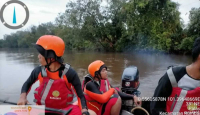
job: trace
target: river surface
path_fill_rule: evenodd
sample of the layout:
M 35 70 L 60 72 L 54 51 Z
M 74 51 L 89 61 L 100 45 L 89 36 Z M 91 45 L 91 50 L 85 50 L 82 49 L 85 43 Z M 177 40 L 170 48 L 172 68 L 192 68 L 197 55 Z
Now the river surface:
M 173 65 L 185 66 L 191 63 L 191 56 L 175 55 L 158 54 L 136 53 L 110 53 L 88 52 L 77 52 L 65 51 L 64 58 L 65 62 L 70 64 L 74 68 L 78 74 L 81 81 L 83 80 L 83 76 L 87 74 L 87 68 L 89 64 L 93 61 L 98 59 L 103 61 L 107 64 L 108 70 L 109 80 L 112 85 L 117 86 L 121 86 L 121 78 L 123 71 L 126 67 L 134 65 L 138 67 L 139 71 L 140 78 L 140 82 L 139 91 L 141 91 L 141 96 L 150 97 L 152 96 L 157 85 L 159 80 L 166 71 L 168 66 Z M 0 49 L 0 100 L 5 100 L 6 99 L 9 101 L 16 102 L 19 98 L 21 90 L 22 85 L 27 79 L 34 68 L 40 64 L 37 57 L 38 53 L 35 49 Z M 40 84 L 37 82 L 33 85 L 28 97 L 29 102 L 33 104 L 33 97 L 34 99 L 33 93 L 34 89 Z

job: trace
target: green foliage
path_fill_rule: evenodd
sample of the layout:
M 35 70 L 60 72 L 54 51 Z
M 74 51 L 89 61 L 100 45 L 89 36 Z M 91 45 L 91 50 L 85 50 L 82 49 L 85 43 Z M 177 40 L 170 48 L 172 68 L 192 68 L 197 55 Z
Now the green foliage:
M 25 48 L 32 47 L 30 44 L 36 42 L 39 37 L 45 34 L 51 34 L 59 36 L 63 39 L 66 45 L 66 50 L 97 50 L 114 51 L 120 52 L 133 49 L 138 50 L 157 50 L 169 52 L 190 52 L 193 41 L 193 39 L 200 35 L 200 8 L 193 8 L 190 12 L 190 22 L 185 30 L 183 24 L 180 18 L 180 13 L 178 10 L 179 5 L 174 2 L 170 0 L 109 0 L 107 5 L 101 6 L 102 0 L 75 0 L 70 2 L 66 5 L 66 9 L 64 13 L 58 15 L 54 23 L 49 22 L 49 23 L 40 24 L 39 26 L 33 26 L 28 29 L 30 30 L 16 32 L 9 35 L 5 35 L 3 40 L 0 40 L 0 47 L 21 48 Z
M 200 8 L 192 8 L 191 12 L 190 10 L 189 20 L 190 18 L 190 23 L 188 25 L 188 36 L 193 36 L 197 37 L 200 36 Z
M 192 37 L 187 37 L 183 39 L 179 47 L 180 49 L 186 52 L 193 50 L 192 49 L 193 44 L 194 40 L 194 38 Z

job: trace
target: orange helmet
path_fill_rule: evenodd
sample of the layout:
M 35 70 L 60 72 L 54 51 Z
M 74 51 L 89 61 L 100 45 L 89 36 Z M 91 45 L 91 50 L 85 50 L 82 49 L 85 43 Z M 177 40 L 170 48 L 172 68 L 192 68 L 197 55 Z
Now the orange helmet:
M 59 58 L 59 60 L 57 61 L 61 62 L 59 61 L 60 59 L 63 55 L 65 50 L 65 44 L 64 42 L 60 37 L 52 35 L 44 35 L 40 37 L 37 41 L 35 45 L 35 46 L 39 53 L 45 57 L 46 58 L 57 58 L 55 59 Z
M 104 65 L 105 63 L 104 62 L 100 60 L 97 60 L 93 62 L 88 66 L 88 71 L 92 77 L 95 77 L 97 74 L 100 74 L 101 69 L 106 68 L 108 68 Z M 100 73 L 98 73 L 98 72 L 99 72 Z

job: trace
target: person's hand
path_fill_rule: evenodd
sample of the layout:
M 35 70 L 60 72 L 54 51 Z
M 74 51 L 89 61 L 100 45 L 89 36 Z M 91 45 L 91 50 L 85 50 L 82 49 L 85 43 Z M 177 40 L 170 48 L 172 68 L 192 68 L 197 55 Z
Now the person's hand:
M 20 98 L 17 103 L 17 105 L 23 105 L 30 104 L 27 99 L 26 97 L 26 93 L 22 93 L 20 96 Z
M 17 105 L 23 105 L 30 104 L 26 98 L 20 98 L 17 103 Z
M 142 103 L 141 99 L 134 95 L 133 97 L 134 101 L 134 102 L 136 105 L 137 106 L 141 106 L 142 104 Z
M 81 113 L 82 111 L 82 115 L 90 115 L 87 109 L 82 109 Z
M 115 88 L 115 90 L 114 94 L 117 94 L 118 96 L 118 92 Z

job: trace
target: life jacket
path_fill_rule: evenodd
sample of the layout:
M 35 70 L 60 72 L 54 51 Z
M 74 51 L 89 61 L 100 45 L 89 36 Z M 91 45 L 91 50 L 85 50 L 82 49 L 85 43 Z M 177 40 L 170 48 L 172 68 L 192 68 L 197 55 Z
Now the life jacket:
M 86 76 L 84 82 L 83 80 L 83 84 L 82 88 L 84 89 L 84 95 L 86 99 L 87 107 L 92 110 L 97 114 L 98 114 L 100 109 L 102 105 L 102 103 L 100 103 L 93 99 L 94 98 L 96 98 L 92 96 L 91 98 L 90 96 L 86 94 L 86 89 L 85 87 L 87 83 L 91 82 L 95 82 L 97 81 L 93 81 L 92 78 L 91 78 L 88 76 Z M 110 85 L 108 80 L 106 79 L 107 80 L 102 80 L 101 79 L 99 88 L 100 92 L 104 93 L 108 91 L 110 89 Z M 89 80 L 91 81 L 88 81 Z
M 173 73 L 172 68 L 171 68 L 167 70 L 167 73 L 172 86 L 172 92 L 170 96 L 168 97 L 166 105 L 166 112 L 167 112 L 172 115 L 175 115 L 172 113 L 177 113 L 177 112 L 182 115 L 187 115 L 185 114 L 192 115 L 198 115 L 196 114 L 200 113 L 200 87 L 198 87 L 192 90 L 186 90 L 179 87 L 176 81 L 175 77 Z
M 71 104 L 73 100 L 74 95 L 72 89 L 72 85 L 69 83 L 68 82 L 66 75 L 66 74 L 70 67 L 70 65 L 66 64 L 61 77 L 59 77 L 59 72 L 57 72 L 57 74 L 54 72 L 49 72 L 46 68 L 42 66 L 41 68 L 42 70 L 38 76 L 40 83 L 39 87 L 36 88 L 34 92 L 34 98 L 35 96 L 34 102 L 39 105 L 44 105 L 47 107 L 59 109 L 66 108 L 68 104 Z M 51 79 L 50 75 L 51 76 L 59 78 L 57 79 Z

